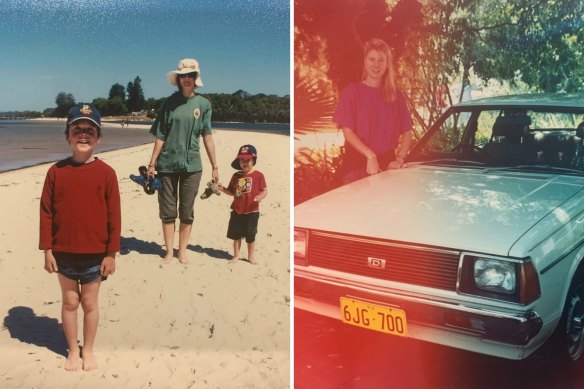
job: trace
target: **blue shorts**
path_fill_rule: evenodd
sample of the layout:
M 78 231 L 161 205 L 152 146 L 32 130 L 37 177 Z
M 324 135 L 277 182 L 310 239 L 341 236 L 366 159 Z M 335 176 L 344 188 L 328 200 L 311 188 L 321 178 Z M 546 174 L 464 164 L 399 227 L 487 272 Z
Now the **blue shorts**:
M 100 268 L 102 262 L 105 257 L 105 253 L 95 254 L 86 254 L 66 253 L 54 252 L 53 254 L 56 260 L 59 273 L 68 278 L 76 281 L 82 285 L 96 280 L 101 277 L 102 281 L 107 279 L 107 277 L 101 276 Z
M 245 237 L 247 243 L 254 243 L 257 232 L 259 217 L 260 213 L 256 212 L 245 214 L 238 214 L 232 210 L 228 226 L 227 237 L 233 240 L 239 240 Z

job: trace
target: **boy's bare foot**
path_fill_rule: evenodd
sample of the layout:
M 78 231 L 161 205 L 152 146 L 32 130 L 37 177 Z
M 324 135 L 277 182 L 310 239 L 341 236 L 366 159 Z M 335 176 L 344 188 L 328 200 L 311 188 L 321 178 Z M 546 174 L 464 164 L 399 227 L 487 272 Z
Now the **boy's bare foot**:
M 172 263 L 173 259 L 174 259 L 172 255 L 168 255 L 160 262 L 163 264 L 168 264 Z
M 254 260 L 254 259 L 250 257 L 248 260 L 248 262 L 255 265 L 256 264 L 258 263 Z
M 64 369 L 68 371 L 77 371 L 81 370 L 82 366 L 82 361 L 80 355 L 80 351 L 78 350 L 76 351 L 69 351 L 69 353 L 65 364 Z
M 234 256 L 229 260 L 228 261 L 229 264 L 233 264 L 239 261 L 239 257 Z
M 187 258 L 185 253 L 183 253 L 179 252 L 178 257 L 179 262 L 182 264 L 189 264 L 189 262 Z
M 85 349 L 83 352 L 83 370 L 88 371 L 96 369 L 98 366 L 97 362 L 93 353 L 91 352 L 87 352 Z

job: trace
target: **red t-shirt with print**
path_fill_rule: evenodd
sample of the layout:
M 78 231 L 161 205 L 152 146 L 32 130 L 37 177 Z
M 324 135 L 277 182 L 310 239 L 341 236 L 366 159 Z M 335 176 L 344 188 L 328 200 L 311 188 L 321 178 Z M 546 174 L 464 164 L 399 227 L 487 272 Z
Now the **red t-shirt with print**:
M 234 199 L 230 208 L 238 214 L 244 214 L 248 213 L 259 212 L 259 203 L 253 200 L 257 195 L 267 187 L 264 175 L 260 172 L 255 170 L 246 175 L 241 171 L 236 172 L 231 179 L 228 188 L 234 195 Z

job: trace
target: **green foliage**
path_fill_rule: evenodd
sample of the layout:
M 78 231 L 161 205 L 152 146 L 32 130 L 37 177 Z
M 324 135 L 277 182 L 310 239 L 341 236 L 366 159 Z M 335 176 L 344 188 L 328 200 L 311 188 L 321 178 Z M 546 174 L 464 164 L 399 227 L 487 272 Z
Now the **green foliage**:
M 144 108 L 147 112 L 147 117 L 154 119 L 162 103 L 165 99 L 163 98 L 160 99 L 148 98 L 145 103 L 145 108 Z
M 544 92 L 575 92 L 584 89 L 584 68 L 582 63 L 584 43 L 584 4 L 581 0 L 549 1 L 527 0 L 519 2 L 502 2 L 482 0 L 477 8 L 479 20 L 472 26 L 478 33 L 474 42 L 477 54 L 474 70 L 484 79 L 494 79 L 512 82 L 518 79 L 528 84 L 532 90 Z
M 119 97 L 123 103 L 126 99 L 126 92 L 124 86 L 120 84 L 117 83 L 111 86 L 109 93 L 109 99 L 114 99 L 112 98 Z
M 280 96 L 262 94 L 252 95 L 244 91 L 240 90 L 232 94 L 206 94 L 204 95 L 211 103 L 213 111 L 213 121 L 230 122 L 267 123 L 290 123 L 290 101 L 289 96 L 279 97 Z
M 145 100 L 144 95 L 141 84 L 141 79 L 137 76 L 133 82 L 129 82 L 127 87 L 127 91 L 128 97 L 126 103 L 127 107 L 130 112 L 137 112 L 143 110 L 145 107 Z
M 280 96 L 260 94 L 252 95 L 245 91 L 239 90 L 231 94 L 205 94 L 204 96 L 210 100 L 213 110 L 213 121 L 259 123 L 290 123 L 290 96 Z M 109 98 L 95 98 L 92 103 L 96 106 L 103 116 L 122 116 L 132 112 L 147 110 L 147 117 L 154 118 L 165 98 L 156 99 L 151 97 L 145 100 L 142 90 L 140 77 L 136 77 L 134 81 L 127 85 L 128 99 L 124 99 L 124 86 L 115 83 L 110 89 Z M 61 91 L 56 100 L 58 107 L 50 110 L 50 116 L 65 116 L 71 106 L 75 105 L 75 98 L 71 95 Z
M 342 185 L 340 174 L 342 166 L 342 154 L 339 148 L 327 151 L 327 148 L 315 150 L 316 149 L 303 148 L 298 151 L 294 158 L 294 205 L 298 204 L 338 187 Z
M 0 118 L 12 118 L 16 119 L 27 118 L 39 118 L 43 116 L 44 115 L 40 112 L 36 111 L 9 111 L 5 112 L 0 112 Z
M 128 111 L 124 103 L 124 102 L 120 96 L 116 96 L 109 99 L 100 98 L 94 99 L 92 103 L 100 112 L 104 116 L 121 116 L 127 114 Z
M 60 117 L 67 116 L 68 112 L 70 108 L 76 105 L 75 97 L 71 93 L 60 92 L 56 97 L 55 102 L 57 106 L 53 112 L 54 116 Z

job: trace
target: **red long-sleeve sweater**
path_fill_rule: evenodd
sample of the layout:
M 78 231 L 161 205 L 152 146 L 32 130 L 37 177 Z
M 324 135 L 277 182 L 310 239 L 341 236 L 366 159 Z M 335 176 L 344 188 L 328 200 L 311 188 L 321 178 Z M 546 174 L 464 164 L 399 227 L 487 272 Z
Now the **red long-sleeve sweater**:
M 40 233 L 39 246 L 41 250 L 52 249 L 56 252 L 79 253 L 94 253 L 117 252 L 120 248 L 121 220 L 120 198 L 117 178 L 114 170 L 108 165 L 99 159 L 87 164 L 77 165 L 70 159 L 66 159 L 52 166 L 47 173 L 42 194 L 40 208 Z

